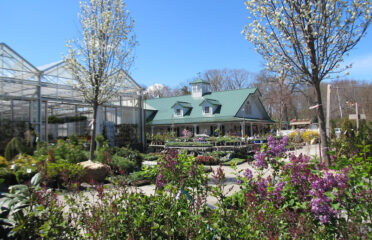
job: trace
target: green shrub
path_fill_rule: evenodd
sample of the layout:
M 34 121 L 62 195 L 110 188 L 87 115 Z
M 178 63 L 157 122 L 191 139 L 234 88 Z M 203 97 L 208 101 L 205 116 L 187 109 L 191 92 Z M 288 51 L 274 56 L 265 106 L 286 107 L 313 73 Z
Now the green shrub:
M 65 184 L 73 183 L 79 181 L 81 181 L 83 176 L 84 176 L 84 172 L 83 168 L 79 165 L 61 161 L 59 161 L 55 163 L 45 163 L 41 171 L 43 177 L 43 181 L 48 185 L 57 186 L 62 186 Z
M 19 184 L 22 184 L 31 180 L 31 178 L 37 173 L 37 169 L 36 167 L 32 167 L 24 166 L 26 167 L 22 167 L 16 170 L 15 173 L 16 179 Z
M 247 161 L 246 159 L 238 158 L 234 158 L 230 160 L 222 163 L 223 166 L 225 166 L 238 165 L 243 163 Z
M 121 171 L 125 171 L 127 173 L 133 172 L 136 168 L 136 163 L 127 158 L 122 157 L 118 155 L 113 155 L 111 159 L 110 165 L 113 169 L 115 171 L 118 173 Z
M 54 149 L 54 156 L 56 160 L 65 160 L 70 163 L 77 163 L 88 160 L 86 155 L 85 155 L 81 145 L 76 145 L 71 142 L 66 142 L 62 140 L 57 140 L 57 144 L 54 148 L 52 147 L 48 149 Z
M 141 169 L 143 158 L 141 154 L 136 150 L 132 150 L 132 149 L 125 147 L 123 147 L 119 148 L 117 147 L 112 149 L 112 155 L 116 155 L 130 160 L 131 161 L 135 163 L 135 168 L 139 170 L 140 169 Z
M 6 160 L 7 159 L 2 156 L 0 156 L 0 167 L 8 167 L 9 166 L 9 162 Z
M 5 149 L 5 154 L 4 152 L 5 157 L 8 161 L 12 160 L 17 154 L 26 152 L 26 147 L 21 139 L 17 137 L 13 137 L 8 143 Z
M 70 143 L 74 145 L 78 145 L 79 144 L 79 140 L 76 134 L 71 134 L 73 135 L 70 135 L 68 140 Z
M 0 169 L 0 179 L 3 179 L 3 183 L 7 185 L 13 185 L 17 183 L 16 177 L 13 171 L 9 170 L 8 168 L 2 167 Z

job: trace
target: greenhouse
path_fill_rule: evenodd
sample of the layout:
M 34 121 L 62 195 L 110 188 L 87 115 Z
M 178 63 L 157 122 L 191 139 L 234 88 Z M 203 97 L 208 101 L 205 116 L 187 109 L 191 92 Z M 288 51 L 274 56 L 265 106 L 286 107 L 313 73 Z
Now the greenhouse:
M 93 115 L 91 106 L 84 102 L 82 96 L 73 86 L 74 81 L 64 61 L 53 63 L 38 67 L 34 66 L 4 43 L 0 43 L 0 143 L 2 147 L 13 136 L 28 137 L 32 136 L 46 142 L 69 136 L 73 134 L 89 138 L 91 133 L 90 123 Z M 143 104 L 142 88 L 128 75 L 123 70 L 121 74 L 125 84 L 119 95 L 107 103 L 99 107 L 97 118 L 97 132 L 106 135 L 112 145 L 135 145 L 139 147 L 144 143 Z

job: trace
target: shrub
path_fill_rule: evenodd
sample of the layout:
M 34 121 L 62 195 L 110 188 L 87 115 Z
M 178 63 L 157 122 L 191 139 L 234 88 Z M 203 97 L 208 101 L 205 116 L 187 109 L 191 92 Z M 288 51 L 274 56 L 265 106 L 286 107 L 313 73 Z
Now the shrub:
M 31 156 L 26 154 L 18 154 L 14 159 L 14 164 L 18 167 L 29 166 L 34 165 L 36 164 L 36 160 Z
M 13 137 L 8 143 L 5 149 L 5 154 L 4 152 L 5 157 L 8 161 L 12 160 L 17 154 L 26 152 L 26 147 L 21 139 L 17 137 Z
M 56 187 L 56 186 L 60 187 L 69 184 L 81 181 L 83 176 L 84 176 L 84 172 L 83 168 L 79 165 L 78 164 L 74 164 L 63 161 L 59 161 L 55 163 L 51 163 L 45 162 L 41 169 L 41 173 L 42 175 L 43 181 L 46 185 Z
M 302 139 L 300 131 L 296 130 L 292 132 L 289 135 L 289 140 L 292 142 L 298 143 L 302 142 L 303 139 Z
M 3 179 L 3 183 L 7 185 L 13 185 L 17 183 L 16 177 L 13 171 L 9 170 L 8 168 L 2 167 L 0 169 L 0 179 Z
M 134 163 L 137 170 L 140 170 L 142 165 L 143 158 L 141 154 L 136 150 L 133 150 L 129 148 L 125 147 L 117 148 L 117 147 L 112 149 L 112 155 L 116 155 L 127 159 Z
M 211 165 L 215 165 L 219 164 L 219 160 L 218 162 L 214 157 L 210 156 L 204 156 L 200 155 L 196 157 L 196 161 L 198 164 Z
M 7 159 L 2 156 L 0 156 L 0 167 L 8 167 L 9 166 L 9 162 L 6 160 Z
M 110 165 L 113 169 L 115 171 L 118 173 L 124 171 L 126 172 L 124 173 L 129 173 L 135 170 L 136 168 L 136 163 L 127 158 L 117 155 L 113 155 L 110 162 Z
M 69 141 L 65 142 L 65 141 L 61 139 L 57 141 L 57 145 L 53 148 L 53 147 L 48 148 L 48 155 L 50 155 L 50 149 L 54 150 L 54 156 L 56 160 L 65 160 L 70 163 L 77 163 L 88 160 L 86 155 L 85 155 L 81 145 L 76 145 L 71 142 L 73 141 Z
M 18 184 L 22 184 L 27 182 L 31 180 L 31 179 L 37 172 L 37 168 L 35 167 L 29 167 L 25 166 L 27 167 L 22 167 L 16 170 L 15 173 L 16 179 L 18 183 Z
M 315 130 L 307 130 L 302 133 L 302 138 L 304 142 L 311 143 L 315 143 L 319 141 L 319 132 Z

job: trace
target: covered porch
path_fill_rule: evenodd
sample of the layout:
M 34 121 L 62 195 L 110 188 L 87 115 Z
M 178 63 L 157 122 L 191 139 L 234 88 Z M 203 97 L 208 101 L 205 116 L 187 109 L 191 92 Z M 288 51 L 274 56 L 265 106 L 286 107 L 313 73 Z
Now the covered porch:
M 274 123 L 268 121 L 242 119 L 238 121 L 223 122 L 203 123 L 182 124 L 162 125 L 153 125 L 147 127 L 147 132 L 149 132 L 152 137 L 157 134 L 161 134 L 161 135 L 169 133 L 174 132 L 176 137 L 182 137 L 185 129 L 192 133 L 194 137 L 199 135 L 218 136 L 225 136 L 225 135 L 245 138 L 248 137 L 257 137 L 262 136 L 270 132 L 270 125 Z

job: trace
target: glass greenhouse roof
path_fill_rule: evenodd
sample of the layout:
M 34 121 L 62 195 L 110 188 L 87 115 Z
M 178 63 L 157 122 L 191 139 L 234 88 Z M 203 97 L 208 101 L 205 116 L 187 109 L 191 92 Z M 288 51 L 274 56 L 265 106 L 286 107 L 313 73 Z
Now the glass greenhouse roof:
M 57 102 L 76 104 L 83 103 L 83 99 L 80 93 L 73 86 L 74 80 L 64 61 L 52 63 L 38 67 L 34 66 L 17 53 L 4 43 L 0 43 L 0 100 L 38 100 L 37 90 L 40 85 L 41 89 L 41 98 L 45 101 L 59 103 Z M 117 105 L 126 106 L 134 98 L 139 96 L 142 89 L 132 78 L 123 71 L 119 72 L 123 77 L 124 87 L 120 93 L 120 98 L 113 99 L 108 105 Z

